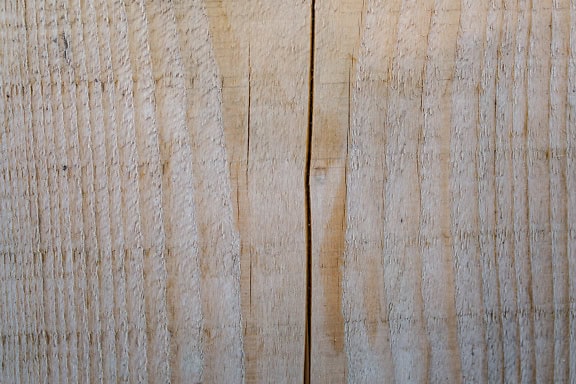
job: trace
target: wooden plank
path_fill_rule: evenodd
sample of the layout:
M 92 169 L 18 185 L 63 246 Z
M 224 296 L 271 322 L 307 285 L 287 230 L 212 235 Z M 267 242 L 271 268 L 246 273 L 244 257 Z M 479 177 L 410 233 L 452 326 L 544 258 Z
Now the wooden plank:
M 354 71 L 356 55 L 360 37 L 360 25 L 364 10 L 362 1 L 316 1 L 315 24 L 314 83 L 310 181 L 312 258 L 311 347 L 311 382 L 333 383 L 346 381 L 346 359 L 344 341 L 344 319 L 342 311 L 342 269 L 345 238 L 346 169 L 350 117 L 351 75 Z
M 247 3 L 223 0 L 206 2 L 207 12 L 210 18 L 216 58 L 220 71 L 223 92 L 225 138 L 230 160 L 232 186 L 241 245 L 241 290 L 246 376 L 247 382 L 300 382 L 303 376 L 306 293 L 306 264 L 304 170 L 306 156 L 310 31 L 310 2 L 258 1 Z
M 411 9 L 412 2 L 406 1 L 394 6 L 368 3 L 352 94 L 346 213 L 347 222 L 342 287 L 348 382 L 371 382 L 385 378 L 390 381 L 547 381 L 567 377 L 568 323 L 568 266 L 565 254 L 570 227 L 565 223 L 567 197 L 562 155 L 571 146 L 558 141 L 567 106 L 561 74 L 567 71 L 568 4 L 560 3 L 436 1 L 427 8 Z M 429 23 L 429 32 L 415 32 Z

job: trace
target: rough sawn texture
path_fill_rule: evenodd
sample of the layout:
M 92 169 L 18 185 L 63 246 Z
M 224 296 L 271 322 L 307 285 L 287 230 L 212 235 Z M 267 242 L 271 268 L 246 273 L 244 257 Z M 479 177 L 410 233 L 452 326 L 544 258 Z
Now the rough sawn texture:
M 165 0 L 7 0 L 0 3 L 0 383 L 302 383 L 309 367 L 311 383 L 516 383 L 574 382 L 576 378 L 576 69 L 576 0 Z

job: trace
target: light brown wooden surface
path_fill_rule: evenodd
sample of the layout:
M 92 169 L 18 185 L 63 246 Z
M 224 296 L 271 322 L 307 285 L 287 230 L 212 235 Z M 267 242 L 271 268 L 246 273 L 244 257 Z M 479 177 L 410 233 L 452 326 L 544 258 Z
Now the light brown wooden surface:
M 312 1 L 248 0 L 6 0 L 0 6 L 0 383 L 132 382 L 137 383 L 296 383 L 306 379 L 305 350 L 310 349 L 310 383 L 574 382 L 576 375 L 575 271 L 576 266 L 576 0 L 390 0 L 318 0 Z M 307 299 L 307 267 L 311 276 L 310 304 Z M 312 339 L 305 340 L 308 320 Z
M 347 371 L 344 338 L 344 319 L 342 309 L 342 278 L 346 220 L 346 172 L 349 134 L 352 80 L 355 69 L 364 9 L 363 1 L 324 1 L 316 3 L 314 94 L 310 181 L 312 228 L 312 329 L 311 352 L 312 357 L 311 376 L 314 382 L 332 383 L 345 381 Z
M 233 197 L 241 244 L 241 291 L 246 377 L 247 382 L 299 382 L 303 379 L 306 296 L 306 263 L 304 175 L 307 131 L 310 24 L 310 6 L 308 2 L 262 1 L 241 2 L 224 0 L 206 2 L 221 80 L 223 99 L 223 121 L 233 189 Z

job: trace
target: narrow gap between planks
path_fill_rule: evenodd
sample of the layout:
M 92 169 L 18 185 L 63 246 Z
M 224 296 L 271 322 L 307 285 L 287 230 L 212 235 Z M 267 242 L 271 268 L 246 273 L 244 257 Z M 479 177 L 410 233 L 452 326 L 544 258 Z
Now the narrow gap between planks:
M 304 358 L 304 365 L 303 384 L 310 384 L 311 362 L 311 345 L 312 313 L 312 228 L 310 184 L 312 142 L 314 94 L 314 70 L 315 48 L 315 0 L 311 0 L 310 7 L 310 49 L 309 82 L 308 117 L 306 149 L 305 178 L 304 182 L 305 194 L 305 203 L 306 225 L 305 231 L 306 241 L 306 306 Z

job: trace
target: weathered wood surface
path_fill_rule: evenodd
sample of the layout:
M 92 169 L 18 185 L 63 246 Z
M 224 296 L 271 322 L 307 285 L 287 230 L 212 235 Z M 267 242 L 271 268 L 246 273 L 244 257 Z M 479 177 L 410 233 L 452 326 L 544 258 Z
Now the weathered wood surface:
M 175 383 L 302 382 L 308 367 L 312 383 L 435 382 L 571 382 L 576 380 L 576 163 L 576 0 L 391 0 L 242 1 L 6 0 L 0 6 L 0 383 L 128 382 Z M 312 286 L 308 303 L 306 276 L 309 263 Z
M 287 2 L 283 0 L 263 0 L 259 1 L 207 1 L 206 5 L 222 84 L 224 126 L 235 209 L 241 245 L 241 300 L 244 329 L 244 358 L 247 382 L 300 382 L 303 377 L 305 344 L 306 276 L 305 204 L 304 183 L 308 122 L 310 5 L 305 2 Z

